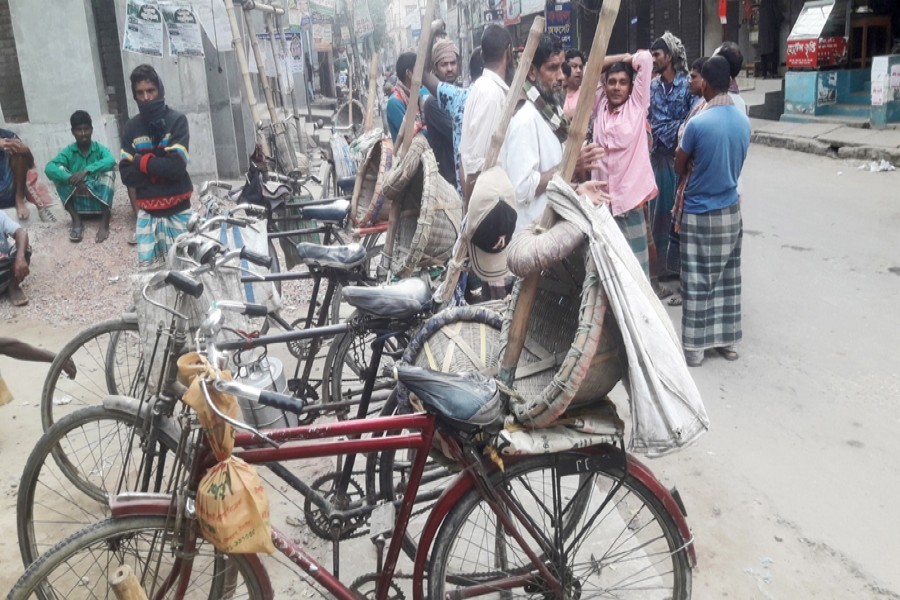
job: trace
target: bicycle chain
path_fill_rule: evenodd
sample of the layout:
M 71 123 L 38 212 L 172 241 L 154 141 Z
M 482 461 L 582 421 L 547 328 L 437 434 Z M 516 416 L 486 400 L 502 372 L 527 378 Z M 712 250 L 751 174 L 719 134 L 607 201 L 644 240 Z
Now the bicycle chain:
M 366 591 L 362 590 L 363 586 L 369 583 L 374 583 L 376 587 L 381 575 L 376 573 L 372 573 L 358 577 L 351 585 L 350 589 L 365 598 L 374 598 L 375 588 Z M 387 597 L 387 600 L 405 600 L 406 596 L 397 584 L 392 581 L 390 584 L 390 592 Z M 402 579 L 412 579 L 412 575 L 405 575 L 394 573 L 393 580 Z

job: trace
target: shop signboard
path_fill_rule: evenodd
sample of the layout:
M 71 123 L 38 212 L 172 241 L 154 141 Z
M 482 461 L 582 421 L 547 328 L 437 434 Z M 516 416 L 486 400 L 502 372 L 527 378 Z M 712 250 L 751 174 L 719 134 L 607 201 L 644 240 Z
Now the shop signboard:
M 546 6 L 546 32 L 558 37 L 562 43 L 563 47 L 567 50 L 573 48 L 572 23 L 572 4 L 568 2 L 559 3 L 549 2 Z
M 848 48 L 847 39 L 842 35 L 844 15 L 833 14 L 835 0 L 812 0 L 805 3 L 788 37 L 786 49 L 786 66 L 790 69 L 815 69 L 845 64 L 848 59 Z

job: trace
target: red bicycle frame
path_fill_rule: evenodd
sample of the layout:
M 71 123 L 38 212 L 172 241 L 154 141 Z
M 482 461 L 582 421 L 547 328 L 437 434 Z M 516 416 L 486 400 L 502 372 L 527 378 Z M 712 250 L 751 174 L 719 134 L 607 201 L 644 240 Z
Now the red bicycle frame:
M 240 432 L 235 435 L 235 454 L 251 465 L 301 459 L 406 449 L 416 450 L 416 454 L 377 588 L 376 599 L 382 600 L 386 598 L 401 550 L 402 542 L 411 514 L 435 431 L 435 416 L 426 414 L 411 414 L 280 429 L 266 430 L 266 436 L 284 444 L 277 448 L 259 447 L 260 439 L 253 434 Z M 272 540 L 278 551 L 303 570 L 338 600 L 358 600 L 357 596 L 332 574 L 287 537 L 273 527 Z M 112 517 L 120 517 L 152 514 L 171 516 L 175 513 L 171 496 L 159 494 L 129 494 L 111 500 Z M 261 562 L 255 555 L 247 555 L 247 559 L 267 598 L 272 597 L 272 586 Z M 209 452 L 190 476 L 195 488 L 202 474 L 216 462 Z M 358 436 L 367 433 L 385 433 L 380 437 L 337 440 L 313 443 L 308 441 L 347 436 Z M 189 566 L 179 565 L 179 574 L 189 578 Z M 413 430 L 407 433 L 389 434 L 400 430 Z

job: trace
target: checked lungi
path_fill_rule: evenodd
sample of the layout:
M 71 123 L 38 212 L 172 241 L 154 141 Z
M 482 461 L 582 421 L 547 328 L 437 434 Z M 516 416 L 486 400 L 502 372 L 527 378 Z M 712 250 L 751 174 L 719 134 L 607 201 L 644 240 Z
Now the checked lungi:
M 85 177 L 84 183 L 90 195 L 76 194 L 76 187 L 67 183 L 57 183 L 56 188 L 64 206 L 69 208 L 69 203 L 74 203 L 72 206 L 77 214 L 82 215 L 101 214 L 112 207 L 115 190 L 115 171 L 107 171 Z
M 652 219 L 651 228 L 653 239 L 657 254 L 656 270 L 658 275 L 668 274 L 668 265 L 667 260 L 669 240 L 672 218 L 672 212 L 676 191 L 677 177 L 674 168 L 674 157 L 652 155 L 651 162 L 659 194 L 651 203 L 650 218 Z
M 620 230 L 628 242 L 631 249 L 637 258 L 646 276 L 649 278 L 649 254 L 647 234 L 647 226 L 644 214 L 644 207 L 642 205 L 624 213 L 615 216 L 614 219 Z
M 682 328 L 682 342 L 685 350 L 700 350 L 731 347 L 741 340 L 741 271 L 742 221 L 740 203 L 736 202 L 729 207 L 700 214 L 683 213 L 681 229 L 681 281 L 683 301 Z
M 136 233 L 139 267 L 146 270 L 160 267 L 165 261 L 169 250 L 178 236 L 187 231 L 187 225 L 193 210 L 189 208 L 181 212 L 165 217 L 152 215 L 144 210 L 138 210 Z

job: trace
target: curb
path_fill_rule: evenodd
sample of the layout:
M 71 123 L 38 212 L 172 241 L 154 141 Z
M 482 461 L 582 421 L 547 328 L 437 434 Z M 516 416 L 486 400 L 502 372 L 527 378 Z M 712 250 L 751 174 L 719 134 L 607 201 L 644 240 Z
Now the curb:
M 853 145 L 833 145 L 816 139 L 799 137 L 792 137 L 764 132 L 752 132 L 751 137 L 751 142 L 772 147 L 783 148 L 788 150 L 843 159 L 851 159 L 871 161 L 883 159 L 895 164 L 900 164 L 900 148 L 881 146 Z

